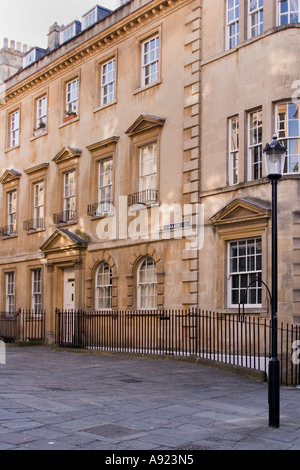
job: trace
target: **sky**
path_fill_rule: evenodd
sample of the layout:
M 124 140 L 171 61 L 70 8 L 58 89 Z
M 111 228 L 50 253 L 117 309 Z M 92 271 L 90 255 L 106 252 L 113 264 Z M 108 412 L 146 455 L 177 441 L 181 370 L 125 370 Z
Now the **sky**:
M 5 38 L 31 46 L 38 46 L 42 48 L 47 48 L 47 35 L 49 31 L 49 26 L 56 22 L 60 25 L 66 25 L 77 18 L 81 22 L 81 16 L 94 6 L 99 5 L 114 10 L 117 6 L 117 0 L 18 0 L 0 0 L 0 49 L 3 45 L 3 39 Z

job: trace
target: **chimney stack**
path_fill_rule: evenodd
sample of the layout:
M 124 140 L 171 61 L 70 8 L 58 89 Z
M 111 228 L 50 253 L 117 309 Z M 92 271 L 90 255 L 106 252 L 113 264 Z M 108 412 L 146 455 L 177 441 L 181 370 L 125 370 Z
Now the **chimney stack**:
M 58 25 L 56 21 L 51 27 L 50 25 L 48 36 L 48 50 L 50 51 L 56 48 L 60 43 L 60 34 L 61 26 Z

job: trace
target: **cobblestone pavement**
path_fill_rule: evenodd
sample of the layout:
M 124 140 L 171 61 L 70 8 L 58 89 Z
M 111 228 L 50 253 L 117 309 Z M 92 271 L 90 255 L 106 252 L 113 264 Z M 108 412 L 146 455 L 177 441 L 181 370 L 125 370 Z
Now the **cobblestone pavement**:
M 230 372 L 189 362 L 160 358 L 54 351 L 46 346 L 36 347 L 6 347 L 6 364 L 0 364 L 0 450 L 90 450 L 123 451 L 156 450 L 167 451 L 228 450 L 300 450 L 300 390 L 295 387 L 282 387 L 280 401 L 281 412 L 280 429 L 268 427 L 268 389 L 266 383 L 240 376 Z

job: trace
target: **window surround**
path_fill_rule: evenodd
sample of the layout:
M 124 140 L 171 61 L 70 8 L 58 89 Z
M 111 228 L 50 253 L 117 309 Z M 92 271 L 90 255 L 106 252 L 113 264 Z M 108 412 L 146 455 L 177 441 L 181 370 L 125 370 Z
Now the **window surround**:
M 100 217 L 109 213 L 112 211 L 113 197 L 113 155 L 104 159 L 99 160 L 97 165 L 98 169 L 98 195 L 97 202 L 101 207 L 100 212 L 98 208 L 98 210 Z M 109 173 L 110 177 L 108 182 L 104 181 L 105 177 L 105 169 L 107 163 L 110 169 Z M 102 176 L 102 181 L 100 180 Z M 104 198 L 103 194 L 104 192 Z
M 226 22 L 225 20 L 226 28 L 226 50 L 231 50 L 238 46 L 240 41 L 240 33 L 239 29 L 240 25 L 240 10 L 239 0 L 226 0 Z M 234 27 L 234 32 L 235 33 L 231 34 L 231 28 Z M 233 13 L 231 14 L 232 18 L 229 18 L 229 12 Z M 236 14 L 238 8 L 239 15 Z M 232 43 L 231 44 L 232 38 L 235 38 Z
M 165 119 L 152 116 L 141 115 L 125 133 L 131 137 L 130 150 L 131 157 L 129 170 L 131 175 L 131 187 L 130 194 L 138 193 L 141 191 L 140 186 L 140 153 L 142 148 L 156 143 L 157 149 L 157 156 L 156 187 L 157 195 L 159 194 L 160 186 L 160 158 L 161 136 L 162 128 L 164 125 Z M 159 204 L 159 196 L 157 201 L 149 202 L 149 204 L 144 205 L 144 208 Z
M 262 108 L 258 108 L 249 112 L 248 113 L 248 173 L 248 181 L 257 181 L 263 177 L 263 150 L 262 137 L 263 127 L 262 112 Z M 256 153 L 260 157 L 257 161 L 253 163 L 253 157 Z M 256 120 L 256 124 L 252 122 L 252 116 L 257 115 Z M 253 169 L 256 165 L 256 179 Z M 259 121 L 261 124 L 260 126 Z
M 97 283 L 97 277 L 98 271 L 102 264 L 106 264 L 109 266 L 111 273 L 111 311 L 117 309 L 118 305 L 118 283 L 117 268 L 113 258 L 107 251 L 102 253 L 92 269 L 92 274 L 91 278 L 87 279 L 87 283 L 89 287 L 91 293 L 91 297 L 86 301 L 89 302 L 90 300 L 90 305 L 87 307 L 96 310 L 97 308 L 97 304 L 96 299 L 97 291 L 96 287 Z
M 152 257 L 148 256 L 149 257 L 143 257 L 140 261 L 137 270 L 137 304 L 138 310 L 157 310 L 157 267 L 155 262 Z M 144 266 L 148 268 L 147 273 L 153 271 L 153 279 L 142 281 L 141 271 Z M 143 305 L 142 299 L 143 297 L 147 305 Z M 154 287 L 154 295 L 151 291 Z M 150 288 L 150 293 L 149 289 Z
M 78 100 L 79 96 L 78 91 L 78 84 L 79 86 L 78 78 L 76 78 L 66 83 L 66 115 L 78 114 Z
M 239 167 L 240 159 L 239 155 L 240 149 L 240 122 L 239 115 L 235 115 L 228 119 L 228 182 L 229 186 L 233 186 L 239 184 Z
M 19 147 L 20 147 L 21 127 L 21 107 L 19 106 L 7 112 L 7 134 L 6 141 L 7 143 L 5 152 L 7 152 L 15 149 Z M 16 128 L 12 129 L 13 124 L 12 119 L 13 115 L 16 115 L 18 112 L 18 123 Z M 16 142 L 14 143 L 12 139 L 13 139 L 12 132 L 16 132 Z
M 157 143 L 155 140 L 154 142 L 150 142 L 145 145 L 139 146 L 139 192 L 146 190 L 157 190 L 157 156 L 158 158 L 157 149 Z M 155 185 L 149 184 L 149 180 L 154 179 L 155 177 Z M 151 167 L 149 170 L 149 166 Z
M 82 150 L 69 147 L 70 146 L 64 146 L 56 155 L 52 160 L 54 162 L 58 165 L 58 190 L 55 195 L 55 201 L 54 203 L 55 207 L 60 208 L 60 213 L 54 215 L 54 223 L 59 227 L 75 224 L 77 223 L 77 218 L 68 221 L 60 220 L 60 215 L 64 210 L 63 204 L 64 196 L 64 174 L 71 171 L 75 171 L 76 175 L 75 187 L 76 201 L 76 206 L 75 210 L 76 214 L 79 193 L 78 188 L 79 181 L 78 180 L 78 160 L 81 156 Z
M 35 139 L 45 135 L 47 134 L 48 122 L 48 89 L 44 91 L 44 92 L 33 98 L 33 136 L 30 140 L 35 140 Z M 45 107 L 43 115 L 39 117 L 38 114 L 38 108 L 40 100 L 42 100 L 45 99 L 46 101 Z M 39 122 L 41 117 L 42 119 L 43 124 Z
M 284 174 L 282 175 L 287 177 L 294 176 L 300 176 L 300 154 L 289 152 L 289 150 L 293 148 L 297 149 L 297 141 L 299 147 L 300 139 L 300 108 L 299 104 L 295 104 L 288 100 L 284 101 L 281 101 L 275 104 L 275 128 L 277 131 L 278 141 L 284 145 L 287 149 L 286 163 L 284 169 Z M 287 165 L 292 165 L 293 160 L 292 159 L 293 155 L 298 157 L 297 163 L 294 163 L 294 167 L 298 167 L 298 171 L 285 171 L 287 169 Z M 285 119 L 278 120 L 278 107 L 286 108 L 286 112 Z M 293 107 L 298 108 L 298 119 L 292 119 L 289 114 Z M 296 131 L 296 133 L 292 133 Z
M 259 237 L 245 238 L 239 238 L 227 241 L 227 273 L 228 279 L 227 290 L 227 302 L 229 308 L 236 308 L 245 301 L 245 305 L 249 308 L 262 308 L 262 284 L 259 286 L 253 282 L 257 275 L 261 278 L 262 272 L 262 240 L 260 235 Z M 248 302 L 246 301 L 253 298 L 253 293 L 255 294 L 256 302 Z M 232 299 L 235 295 L 237 301 L 233 302 Z M 253 253 L 249 254 L 249 248 L 253 250 Z M 234 279 L 238 280 L 235 286 Z M 236 252 L 233 256 L 234 249 Z M 241 254 L 244 249 L 245 253 Z
M 95 65 L 96 69 L 96 108 L 94 109 L 94 113 L 113 105 L 117 103 L 117 99 L 118 87 L 117 83 L 118 71 L 118 51 L 116 50 L 105 56 L 101 57 L 101 60 L 96 61 Z M 113 60 L 115 61 L 115 77 L 114 84 L 115 82 L 114 96 L 113 100 L 104 104 L 102 102 L 102 67 Z
M 113 206 L 115 199 L 115 188 L 116 190 L 115 181 L 115 170 L 116 148 L 119 138 L 120 137 L 115 136 L 104 140 L 90 145 L 86 147 L 91 152 L 92 158 L 92 166 L 90 186 L 91 188 L 91 197 L 94 198 L 90 201 L 92 206 L 98 205 L 99 175 L 99 163 L 106 160 L 110 158 L 112 159 L 112 199 L 111 201 Z M 91 220 L 96 220 L 105 217 L 110 214 L 99 214 L 95 211 L 90 211 L 88 207 L 88 213 L 91 217 Z
M 26 215 L 30 221 L 23 221 L 23 227 L 25 231 L 26 229 L 28 234 L 33 234 L 45 230 L 46 205 L 47 184 L 46 177 L 46 172 L 50 164 L 45 162 L 46 163 L 39 164 L 33 167 L 29 168 L 23 171 L 28 175 L 30 207 L 27 208 L 31 211 L 26 213 Z M 34 220 L 34 213 L 33 209 L 34 205 L 34 189 L 35 185 L 40 183 L 43 182 L 44 186 L 44 222 L 43 227 L 38 227 L 31 230 L 31 221 Z
M 137 65 L 137 72 L 136 81 L 137 85 L 134 90 L 132 94 L 137 94 L 150 88 L 160 84 L 162 81 L 162 25 L 160 25 L 155 29 L 150 30 L 137 38 L 138 43 L 137 52 L 137 57 L 136 61 Z M 143 48 L 146 43 L 152 40 L 157 37 L 159 41 L 157 64 L 158 62 L 157 73 L 157 79 L 152 82 L 147 84 L 144 82 L 143 71 Z
M 159 152 L 159 135 L 153 133 L 153 138 L 150 134 L 147 136 L 142 136 L 144 138 L 134 139 L 131 166 L 132 181 L 131 185 L 132 189 L 129 194 L 142 193 L 143 190 L 141 186 L 142 177 L 141 172 L 141 153 L 143 148 L 147 148 L 149 146 L 155 145 L 157 150 L 156 157 L 156 188 L 150 188 L 159 193 L 160 185 L 160 180 L 159 163 L 160 159 Z M 140 209 L 155 205 L 159 202 L 155 200 L 155 201 L 147 203 Z
M 17 235 L 18 227 L 18 189 L 16 188 L 11 188 L 13 189 L 9 189 L 6 193 L 7 207 L 7 225 L 8 227 L 13 227 L 12 232 L 10 228 L 9 228 L 7 233 L 9 237 Z
M 129 261 L 129 265 L 131 268 L 126 275 L 127 289 L 127 308 L 136 311 L 138 308 L 138 270 L 144 260 L 149 257 L 153 259 L 156 267 L 157 285 L 157 310 L 164 308 L 165 297 L 164 280 L 165 275 L 163 261 L 158 251 L 152 246 L 148 244 L 141 245 L 135 245 L 134 254 Z
M 216 227 L 218 237 L 216 247 L 216 266 L 217 278 L 216 282 L 217 304 L 215 308 L 222 313 L 236 313 L 238 309 L 238 305 L 235 307 L 230 306 L 228 294 L 228 243 L 245 239 L 261 238 L 262 246 L 262 280 L 269 286 L 271 281 L 269 265 L 268 261 L 271 255 L 268 239 L 270 235 L 269 230 L 269 222 L 271 215 L 271 208 L 250 200 L 251 199 L 237 198 L 230 202 L 210 219 L 211 223 Z M 267 313 L 269 302 L 267 291 L 263 288 L 262 295 L 262 304 L 259 308 L 245 305 L 245 313 Z
M 294 11 L 296 12 L 294 13 L 298 15 L 297 21 L 290 22 L 292 13 L 291 8 L 291 0 L 277 0 L 277 25 L 280 26 L 285 26 L 288 24 L 296 24 L 300 22 L 300 4 L 299 0 L 298 1 L 298 9 Z M 283 1 L 287 2 L 287 11 L 281 15 L 281 4 Z M 282 24 L 281 21 L 281 17 L 286 15 L 288 16 L 288 20 L 287 22 Z
M 40 181 L 33 184 L 33 191 L 34 195 L 33 206 L 33 220 L 38 221 L 35 227 L 35 230 L 44 230 L 45 212 L 45 184 L 43 180 Z M 42 201 L 40 201 L 40 199 L 39 195 L 42 191 Z
M 79 70 L 78 72 L 71 75 L 66 78 L 61 82 L 62 90 L 61 97 L 62 95 L 62 104 L 61 102 L 62 110 L 62 122 L 59 128 L 63 127 L 78 120 L 79 120 L 80 100 L 81 78 L 81 74 Z M 68 103 L 68 85 L 77 82 L 77 97 L 72 100 Z M 77 102 L 76 107 L 76 112 L 72 113 L 72 109 L 68 110 L 68 104 Z
M 230 281 L 228 277 L 228 252 L 230 243 L 235 241 L 251 239 L 261 238 L 262 248 L 262 279 L 267 285 L 270 284 L 266 281 L 267 275 L 267 236 L 266 229 L 262 227 L 258 228 L 253 227 L 248 229 L 244 228 L 238 233 L 233 229 L 227 232 L 219 231 L 220 241 L 220 245 L 218 252 L 223 252 L 223 260 L 224 262 L 220 272 L 218 272 L 218 276 L 219 286 L 221 280 L 220 276 L 223 275 L 223 286 L 220 293 L 223 297 L 222 302 L 220 298 L 218 299 L 220 303 L 220 311 L 224 311 L 224 309 L 229 312 L 236 313 L 239 306 L 231 305 L 229 295 Z M 261 313 L 266 311 L 269 299 L 268 298 L 267 293 L 263 288 L 262 297 L 262 304 L 258 306 L 249 305 L 245 304 L 245 312 Z
M 16 282 L 16 277 L 15 270 L 5 271 L 5 291 L 4 289 L 5 295 L 5 310 L 7 314 L 11 314 L 15 313 L 16 309 L 16 288 L 15 290 Z
M 99 265 L 96 271 L 95 278 L 95 310 L 108 311 L 112 310 L 112 272 L 111 268 L 107 262 L 103 261 Z M 98 305 L 102 302 L 107 305 L 105 307 Z M 106 278 L 107 274 L 109 277 L 109 283 L 106 282 Z M 101 290 L 104 295 L 100 296 Z M 99 280 L 99 276 L 103 280 Z M 99 300 L 101 296 L 101 301 Z
M 94 112 L 95 113 L 104 109 L 117 103 L 118 87 L 118 51 L 117 49 L 102 57 L 101 56 L 101 60 L 97 60 L 95 63 L 96 88 L 96 100 Z M 101 88 L 102 80 L 102 66 L 113 60 L 115 61 L 115 95 L 113 100 L 106 104 L 102 104 Z
M 40 267 L 30 267 L 30 272 L 31 274 L 30 278 L 31 284 L 30 288 L 31 296 L 31 310 L 35 313 L 40 313 L 42 309 L 43 297 L 42 292 L 43 294 L 42 283 L 42 268 Z M 39 274 L 38 278 L 34 277 L 38 272 Z M 39 305 L 39 307 L 36 306 Z
M 158 81 L 159 75 L 159 63 L 160 53 L 159 55 L 160 47 L 160 38 L 158 34 L 157 34 L 143 41 L 141 45 L 141 54 L 142 58 L 141 63 L 142 70 L 141 83 L 143 87 L 150 85 Z
M 15 186 L 5 189 L 4 195 L 5 199 L 5 216 L 4 229 L 1 230 L 2 240 L 13 238 L 18 236 L 18 209 L 19 201 L 18 186 L 13 185 Z M 11 210 L 10 206 L 12 201 L 10 201 L 10 196 L 13 192 L 17 198 L 15 198 L 16 204 L 15 210 Z M 14 226 L 13 232 L 9 227 Z
M 116 62 L 115 57 L 101 64 L 101 79 L 100 88 L 101 100 L 100 104 L 102 108 L 116 102 Z M 111 64 L 111 69 L 105 70 L 104 69 L 109 67 Z M 106 92 L 107 87 L 110 91 Z M 111 89 L 112 86 L 112 91 Z M 110 97 L 111 94 L 111 99 Z
M 45 182 L 44 178 L 40 178 L 34 181 L 30 181 L 30 202 L 31 200 L 30 208 L 31 212 L 30 213 L 30 220 L 24 221 L 23 223 L 23 227 L 27 232 L 29 234 L 40 232 L 45 230 L 45 196 L 46 192 L 45 187 Z M 43 205 L 36 205 L 36 187 L 42 185 L 43 189 Z M 44 208 L 41 210 L 40 212 L 40 208 Z
M 73 213 L 76 214 L 77 200 L 77 173 L 75 168 L 71 168 L 63 172 L 63 212 L 69 213 L 69 217 L 67 219 L 67 223 L 72 223 L 76 220 L 76 216 L 72 217 Z
M 19 179 L 21 178 L 21 174 L 15 170 L 11 169 L 6 170 L 0 178 L 0 181 L 3 185 L 3 216 L 4 220 L 2 219 L 4 223 L 0 233 L 3 240 L 19 236 L 18 235 L 18 221 L 19 213 L 18 209 L 19 205 Z M 16 231 L 11 234 L 8 228 L 9 224 L 9 207 L 8 194 L 16 190 Z
M 256 2 L 256 8 L 252 11 L 250 11 L 251 7 L 251 1 L 253 0 L 248 0 L 248 39 L 251 39 L 258 36 L 263 33 L 264 25 L 264 20 L 258 22 L 253 25 L 252 22 L 253 17 L 257 16 L 257 15 L 261 16 L 261 14 L 264 15 L 264 0 L 255 0 Z M 255 31 L 258 27 L 259 25 L 261 30 L 262 27 L 262 31 L 255 33 Z M 262 5 L 259 3 L 262 2 Z M 253 32 L 253 28 L 254 30 L 254 35 Z

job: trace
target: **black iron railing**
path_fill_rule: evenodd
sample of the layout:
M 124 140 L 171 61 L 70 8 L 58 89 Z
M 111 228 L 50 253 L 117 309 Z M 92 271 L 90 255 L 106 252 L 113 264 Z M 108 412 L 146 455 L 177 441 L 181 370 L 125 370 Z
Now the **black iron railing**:
M 256 316 L 214 313 L 196 309 L 187 311 L 177 310 L 131 311 L 56 311 L 56 344 L 62 347 L 118 352 L 182 356 L 196 356 L 212 361 L 225 363 L 241 367 L 261 371 L 267 374 L 270 355 L 270 320 Z M 279 337 L 281 365 L 281 382 L 285 384 L 300 384 L 299 366 L 295 360 L 294 346 L 298 340 L 300 344 L 300 328 L 296 326 L 285 325 L 281 324 Z
M 106 201 L 104 202 L 99 202 L 94 204 L 88 205 L 87 214 L 92 217 L 99 217 L 104 216 L 112 211 L 113 207 L 112 202 Z
M 142 204 L 146 205 L 148 204 L 157 203 L 159 200 L 159 195 L 158 190 L 153 189 L 149 189 L 143 191 L 128 195 L 128 205 L 131 206 L 137 204 Z
M 23 222 L 23 228 L 24 230 L 29 232 L 39 230 L 43 230 L 44 228 L 44 218 L 36 218 L 34 219 L 33 219 L 26 221 Z
M 26 342 L 45 342 L 45 327 L 46 313 L 42 310 L 23 310 L 19 309 L 18 311 L 12 313 L 4 312 L 0 312 L 0 339 L 5 342 L 9 343 Z
M 10 225 L 0 228 L 0 233 L 2 237 L 3 238 L 7 238 L 12 237 L 17 235 L 17 229 L 15 225 Z
M 76 220 L 76 211 L 74 210 L 67 210 L 62 212 L 54 214 L 53 217 L 53 223 L 58 225 L 74 221 Z

